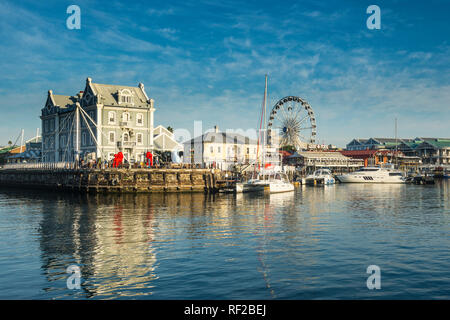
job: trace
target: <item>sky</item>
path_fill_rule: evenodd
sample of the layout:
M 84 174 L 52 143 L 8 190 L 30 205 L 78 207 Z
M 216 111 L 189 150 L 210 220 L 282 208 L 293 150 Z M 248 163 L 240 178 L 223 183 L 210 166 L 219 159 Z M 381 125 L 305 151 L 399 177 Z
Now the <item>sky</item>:
M 264 91 L 264 75 L 268 74 L 268 106 L 272 107 L 282 97 L 292 95 L 307 100 L 316 114 L 318 142 L 344 146 L 354 138 L 395 137 L 395 118 L 398 118 L 398 137 L 403 138 L 426 137 L 450 137 L 450 0 L 410 1 L 403 0 L 275 1 L 186 0 L 178 1 L 20 1 L 0 0 L 0 106 L 2 113 L 0 124 L 0 146 L 17 139 L 23 127 L 26 139 L 33 137 L 40 126 L 40 111 L 44 106 L 49 88 L 54 94 L 73 95 L 84 89 L 86 78 L 91 77 L 93 82 L 134 86 L 144 83 L 147 94 L 156 101 L 155 124 L 193 130 L 195 121 L 202 121 L 203 130 L 218 125 L 221 130 L 257 128 Z M 67 7 L 74 4 L 81 8 L 81 29 L 68 29 L 66 23 L 68 16 Z M 368 5 L 378 5 L 381 13 L 380 29 L 368 29 L 366 23 L 370 15 L 366 12 Z

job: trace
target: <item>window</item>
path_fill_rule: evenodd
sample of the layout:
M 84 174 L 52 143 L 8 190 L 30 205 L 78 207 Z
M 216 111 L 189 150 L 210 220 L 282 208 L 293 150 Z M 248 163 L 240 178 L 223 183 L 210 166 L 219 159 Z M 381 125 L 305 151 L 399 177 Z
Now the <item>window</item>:
M 115 124 L 116 120 L 115 121 L 116 117 L 116 113 L 114 111 L 110 111 L 108 114 L 108 123 L 111 124 Z
M 137 133 L 136 137 L 137 143 L 138 144 L 143 144 L 143 134 L 141 133 Z
M 139 113 L 136 116 L 136 125 L 139 126 L 143 126 L 143 114 Z
M 210 148 L 210 152 L 213 153 L 214 153 L 214 149 L 212 145 Z
M 90 118 L 94 121 L 95 121 L 94 116 L 94 111 L 89 111 L 89 113 L 88 113 Z M 88 121 L 91 125 L 92 123 L 89 118 Z
M 82 145 L 84 146 L 88 143 L 85 141 L 87 141 L 86 137 L 86 133 L 84 131 L 82 134 Z
M 129 121 L 130 119 L 130 114 L 128 112 L 124 112 L 122 115 L 122 121 Z
M 123 136 L 123 140 L 122 138 L 123 142 L 129 142 L 129 134 L 128 133 L 124 133 Z
M 109 142 L 110 144 L 114 144 L 115 142 L 115 132 L 111 131 L 109 133 Z
M 217 152 L 220 153 L 221 153 L 221 149 L 220 145 L 217 149 Z
M 132 98 L 132 94 L 130 90 L 126 89 L 125 89 L 121 91 L 119 95 L 119 103 L 129 103 L 129 104 L 133 103 Z
M 251 153 L 250 152 L 250 148 L 247 148 L 247 154 Z

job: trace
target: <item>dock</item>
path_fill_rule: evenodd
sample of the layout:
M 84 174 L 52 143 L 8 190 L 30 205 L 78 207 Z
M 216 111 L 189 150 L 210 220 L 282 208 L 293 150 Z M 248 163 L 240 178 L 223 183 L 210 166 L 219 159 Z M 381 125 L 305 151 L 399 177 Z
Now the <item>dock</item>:
M 140 193 L 163 192 L 196 192 L 213 193 L 218 192 L 219 188 L 217 181 L 221 180 L 221 171 L 212 169 L 169 169 L 159 168 L 121 169 L 115 168 L 99 169 L 55 168 L 51 169 L 47 168 L 16 168 L 0 169 L 0 186 L 46 189 L 66 191 L 74 191 L 88 193 Z

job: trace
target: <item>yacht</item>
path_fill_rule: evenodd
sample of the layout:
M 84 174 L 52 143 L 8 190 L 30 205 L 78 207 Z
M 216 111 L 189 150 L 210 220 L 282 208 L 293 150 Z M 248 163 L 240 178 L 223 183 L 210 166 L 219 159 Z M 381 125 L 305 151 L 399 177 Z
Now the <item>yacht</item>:
M 335 183 L 335 180 L 330 170 L 328 169 L 320 169 L 315 171 L 312 175 L 308 175 L 305 180 L 306 184 L 320 184 L 324 185 L 333 184 Z
M 269 186 L 269 191 L 270 193 L 274 193 L 287 192 L 294 191 L 294 184 L 290 183 L 288 178 L 286 174 L 282 172 L 274 172 L 272 173 L 267 175 L 267 180 L 264 180 L 264 182 L 267 182 Z
M 236 191 L 237 193 L 256 192 L 262 192 L 269 188 L 269 184 L 265 181 L 259 179 L 259 177 L 257 178 L 252 178 L 245 182 L 240 182 L 236 183 Z
M 294 191 L 294 184 L 290 183 L 288 178 L 286 174 L 281 172 L 275 172 L 271 173 L 261 174 L 256 178 L 250 179 L 246 182 L 236 183 L 236 193 L 257 192 L 267 191 L 270 193 L 276 193 Z
M 406 179 L 401 172 L 393 168 L 383 167 L 364 167 L 354 172 L 342 175 L 337 176 L 337 179 L 342 183 L 405 183 Z

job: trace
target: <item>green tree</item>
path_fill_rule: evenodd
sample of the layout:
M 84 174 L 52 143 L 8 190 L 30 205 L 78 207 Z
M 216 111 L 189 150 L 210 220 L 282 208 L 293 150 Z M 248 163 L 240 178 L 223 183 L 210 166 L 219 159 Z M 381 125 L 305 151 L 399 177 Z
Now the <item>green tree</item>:
M 173 128 L 170 126 L 168 126 L 167 129 L 169 131 L 172 133 L 173 133 Z

